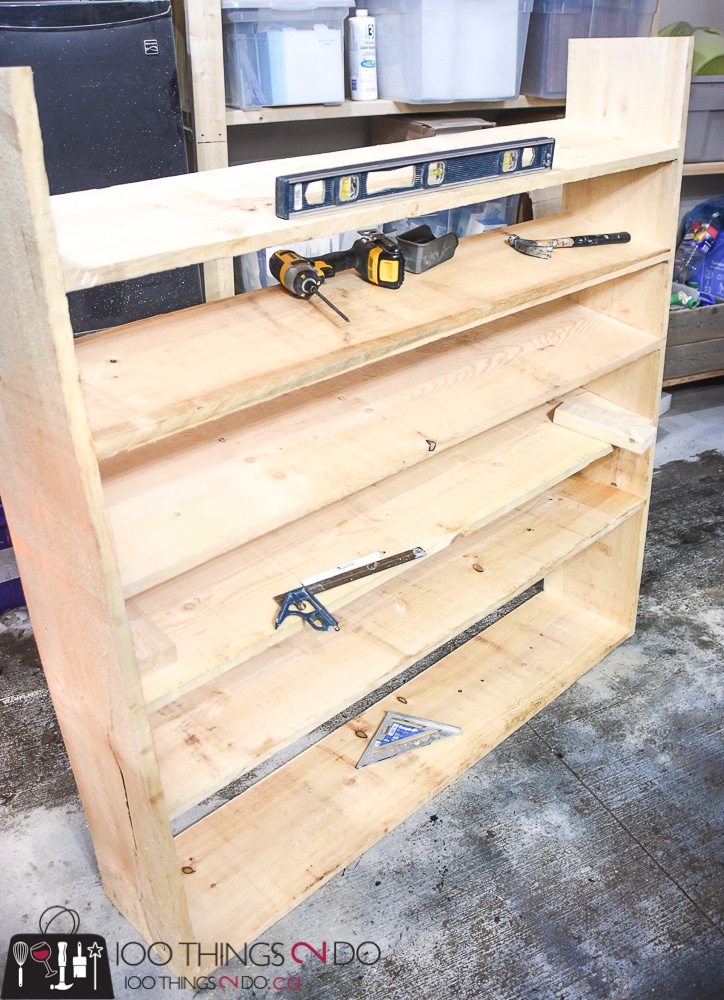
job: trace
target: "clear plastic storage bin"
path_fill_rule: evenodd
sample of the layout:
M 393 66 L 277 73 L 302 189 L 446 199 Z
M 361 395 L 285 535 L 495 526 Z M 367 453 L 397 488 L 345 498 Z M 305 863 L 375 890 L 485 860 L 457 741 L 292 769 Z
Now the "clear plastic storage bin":
M 478 234 L 515 223 L 520 195 L 514 195 L 489 201 L 437 212 L 426 215 L 398 220 L 383 225 L 383 231 L 394 239 L 409 230 L 421 225 L 428 225 L 437 239 L 453 231 L 459 238 Z
M 570 38 L 587 37 L 649 36 L 658 0 L 534 0 L 529 26 L 521 86 L 521 91 L 527 95 L 553 99 L 565 97 L 567 82 L 568 42 Z
M 380 97 L 412 103 L 437 103 L 457 101 L 508 99 L 518 96 L 529 14 L 534 0 L 366 0 L 365 6 L 376 19 L 378 87 Z
M 707 162 L 724 160 L 724 76 L 720 75 L 692 76 L 684 158 L 688 162 Z
M 223 0 L 222 5 L 226 102 L 228 106 L 250 109 L 258 107 L 320 103 L 341 103 L 344 99 L 344 20 L 354 3 L 340 5 L 339 0 Z

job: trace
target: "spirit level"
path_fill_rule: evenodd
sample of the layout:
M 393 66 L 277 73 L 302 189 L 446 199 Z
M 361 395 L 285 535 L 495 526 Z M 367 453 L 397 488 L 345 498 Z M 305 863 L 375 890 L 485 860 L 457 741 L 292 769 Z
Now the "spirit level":
M 409 192 L 431 190 L 468 184 L 509 174 L 547 170 L 552 167 L 555 139 L 540 137 L 513 143 L 500 143 L 460 150 L 440 155 L 430 154 L 386 160 L 352 166 L 280 176 L 276 180 L 276 215 L 284 220 L 298 214 L 369 200 L 380 200 Z

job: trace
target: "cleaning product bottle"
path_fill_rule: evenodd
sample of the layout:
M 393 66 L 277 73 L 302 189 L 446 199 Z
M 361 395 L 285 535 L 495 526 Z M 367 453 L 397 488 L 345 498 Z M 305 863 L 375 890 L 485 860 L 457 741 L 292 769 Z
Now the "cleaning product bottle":
M 377 81 L 375 31 L 375 19 L 369 15 L 366 9 L 358 8 L 355 16 L 348 20 L 348 55 L 351 96 L 353 100 L 376 100 L 378 96 Z
M 704 265 L 707 255 L 711 250 L 719 234 L 724 228 L 724 197 L 719 197 L 696 206 L 688 215 L 685 221 L 685 234 L 677 249 L 674 260 L 674 281 L 683 284 L 695 284 L 701 288 Z

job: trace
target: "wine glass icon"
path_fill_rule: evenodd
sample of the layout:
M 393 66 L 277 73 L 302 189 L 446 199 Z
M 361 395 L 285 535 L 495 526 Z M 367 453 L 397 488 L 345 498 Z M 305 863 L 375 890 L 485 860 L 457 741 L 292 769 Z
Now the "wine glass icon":
M 43 940 L 31 946 L 30 952 L 31 956 L 36 962 L 45 964 L 46 970 L 45 979 L 50 978 L 56 975 L 56 970 L 53 970 L 48 961 L 51 954 L 51 950 L 49 944 Z

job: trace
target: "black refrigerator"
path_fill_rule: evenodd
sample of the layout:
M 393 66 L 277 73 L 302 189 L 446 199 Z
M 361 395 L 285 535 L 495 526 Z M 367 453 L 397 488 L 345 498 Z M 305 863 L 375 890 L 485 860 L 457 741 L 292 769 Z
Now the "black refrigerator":
M 32 66 L 50 191 L 56 194 L 181 174 L 188 170 L 169 0 L 37 0 L 33 2 L 0 2 L 0 66 Z M 69 293 L 71 323 L 76 334 L 129 322 L 202 302 L 200 268 L 193 266 Z

